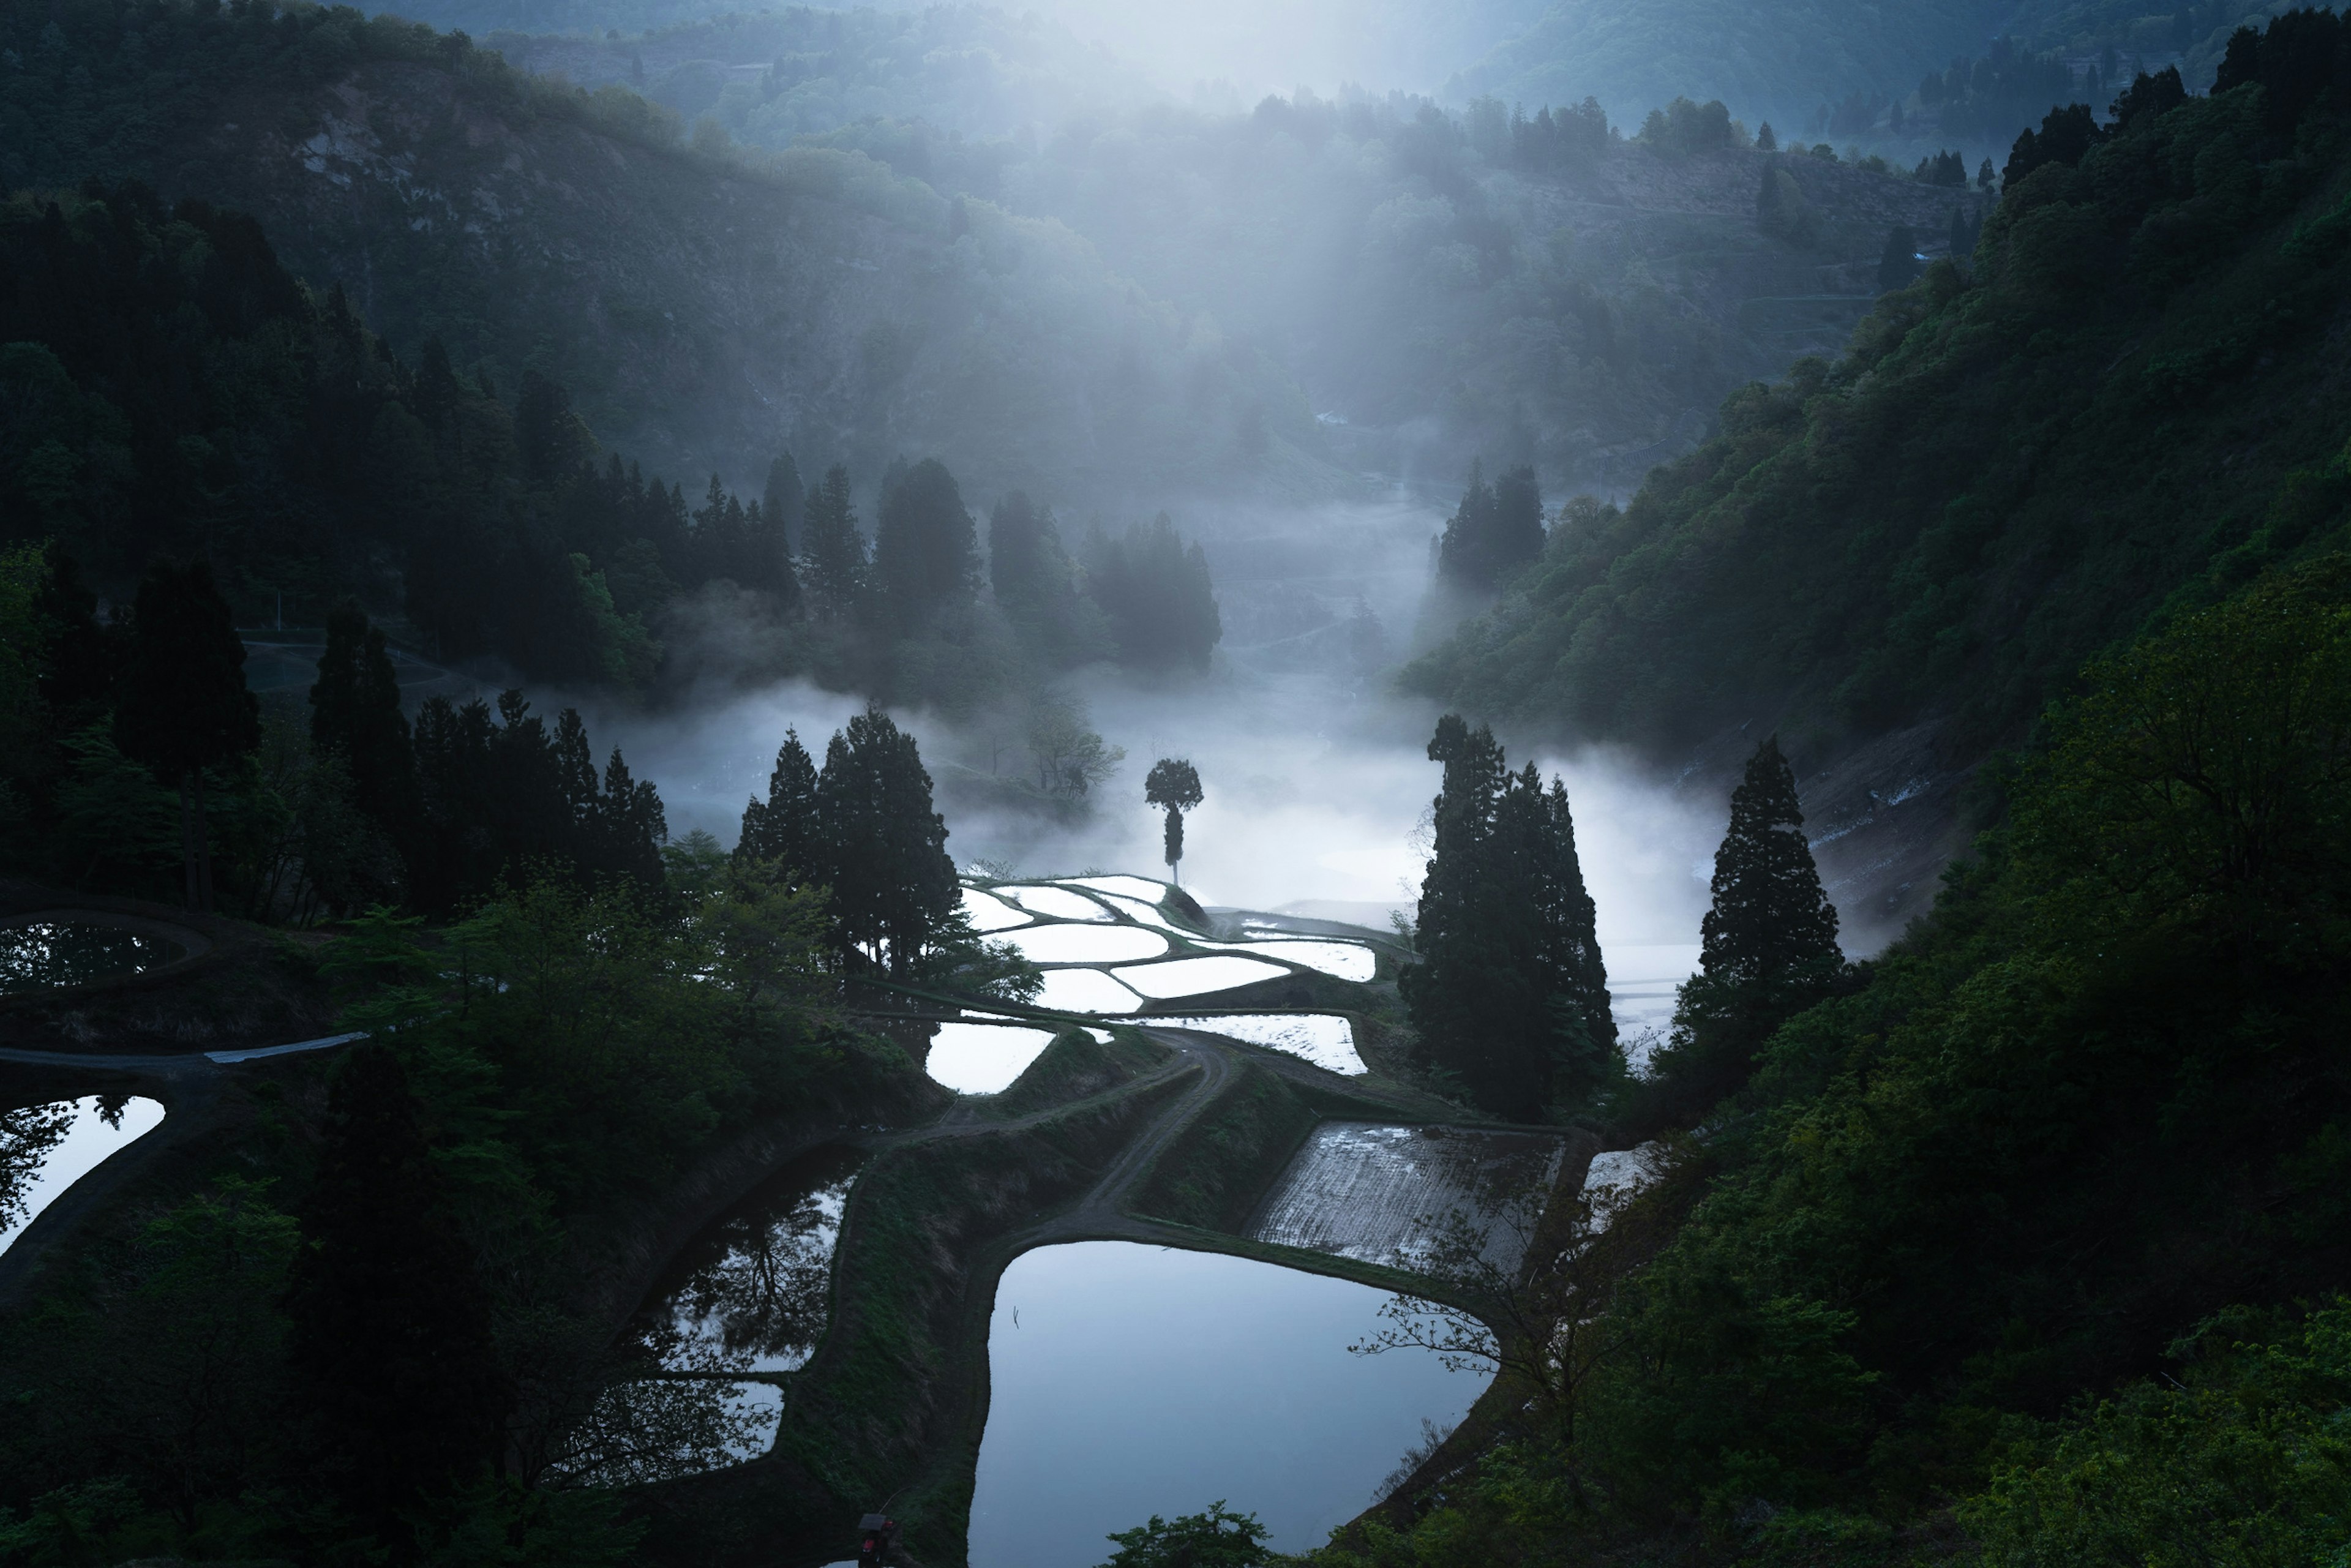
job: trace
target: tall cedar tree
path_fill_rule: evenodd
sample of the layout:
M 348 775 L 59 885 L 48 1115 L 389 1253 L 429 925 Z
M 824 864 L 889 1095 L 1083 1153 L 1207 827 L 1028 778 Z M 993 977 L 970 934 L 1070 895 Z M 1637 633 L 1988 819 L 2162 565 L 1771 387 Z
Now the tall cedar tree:
M 68 734 L 85 727 L 101 716 L 111 698 L 127 643 L 118 628 L 101 627 L 97 618 L 98 598 L 83 582 L 79 564 L 58 541 L 51 540 L 44 550 L 45 571 L 37 591 L 33 614 L 44 643 L 38 663 L 37 691 L 51 733 Z
M 357 603 L 347 601 L 329 612 L 325 649 L 318 664 L 318 678 L 310 689 L 312 746 L 318 752 L 341 757 L 350 770 L 354 802 L 378 823 L 395 844 L 406 845 L 412 838 L 417 814 L 416 769 L 410 726 L 402 712 L 397 679 L 382 631 L 371 625 Z
M 767 799 L 752 798 L 747 804 L 734 856 L 737 862 L 770 865 L 787 885 L 800 886 L 820 882 L 822 864 L 818 811 L 818 776 L 813 760 L 793 730 L 789 730 L 772 768 Z
M 859 528 L 847 468 L 834 464 L 808 496 L 802 523 L 800 564 L 805 584 L 818 613 L 834 618 L 850 612 L 865 591 L 869 574 L 866 541 Z
M 1490 486 L 1483 482 L 1479 466 L 1474 463 L 1469 482 L 1456 513 L 1448 520 L 1439 544 L 1439 573 L 1458 585 L 1478 591 L 1489 591 L 1498 587 L 1510 573 L 1541 554 L 1544 539 L 1542 500 L 1533 468 L 1525 465 L 1507 471 Z
M 1681 988 L 1670 1038 L 1656 1053 L 1631 1105 L 1628 1120 L 1644 1133 L 1664 1126 L 1692 1124 L 1748 1081 L 1758 1051 L 1784 1020 L 1828 995 L 1845 972 L 1836 942 L 1837 913 L 1826 897 L 1803 834 L 1793 775 L 1772 737 L 1759 747 L 1732 798 L 1729 828 L 1716 857 L 1712 906 L 1702 922 L 1701 970 Z
M 1595 930 L 1595 908 L 1583 884 L 1564 786 L 1545 787 L 1532 764 L 1513 776 L 1490 732 L 1448 714 L 1438 724 L 1428 755 L 1446 768 L 1435 810 L 1436 845 L 1420 899 L 1416 941 L 1421 961 L 1406 969 L 1399 984 L 1419 1034 L 1422 1061 L 1452 1074 L 1479 1105 L 1501 1116 L 1535 1121 L 1558 1105 L 1588 1100 L 1614 1066 L 1615 1034 Z
M 1221 634 L 1221 621 L 1204 550 L 1196 542 L 1186 545 L 1165 512 L 1146 525 L 1132 526 L 1122 538 L 1113 538 L 1097 529 L 1090 534 L 1087 550 L 1091 594 L 1107 619 L 1120 664 L 1137 668 L 1165 668 L 1183 664 L 1204 670 Z
M 562 710 L 551 735 L 518 691 L 501 695 L 495 724 L 488 706 L 477 699 L 460 707 L 444 696 L 426 701 L 413 733 L 420 809 L 410 867 L 412 904 L 424 914 L 447 915 L 539 864 L 583 878 L 627 877 L 651 894 L 664 884 L 660 846 L 666 839 L 665 811 L 653 783 L 633 779 L 617 747 L 609 758 L 601 788 L 585 727 L 575 710 Z
M 1107 652 L 1107 631 L 1101 612 L 1081 591 L 1075 565 L 1068 555 L 1050 509 L 1035 505 L 1025 493 L 1016 491 L 999 501 L 991 514 L 988 538 L 988 579 L 995 601 L 1029 647 L 1052 665 L 1068 668 L 1086 662 Z
M 923 767 L 915 742 L 880 710 L 869 709 L 833 736 L 817 787 L 818 818 L 829 873 L 837 946 L 849 964 L 880 968 L 894 979 L 907 978 L 925 949 L 957 914 L 959 891 L 955 866 L 945 848 L 948 830 L 934 809 L 931 779 Z
M 499 1459 L 509 1390 L 496 1360 L 488 1303 L 446 1201 L 401 1062 L 388 1045 L 364 1044 L 350 1051 L 335 1074 L 317 1176 L 300 1217 L 302 1238 L 288 1290 L 295 1369 L 319 1424 L 336 1481 L 371 1526 L 387 1531 L 414 1501 L 489 1470 Z
M 762 498 L 765 518 L 789 557 L 798 552 L 805 513 L 805 497 L 799 468 L 791 454 L 786 450 L 770 463 Z
M 246 651 L 207 563 L 179 565 L 166 561 L 152 567 L 137 589 L 131 641 L 118 694 L 117 741 L 125 755 L 151 768 L 181 792 L 187 905 L 208 912 L 214 904 L 204 796 L 204 772 L 251 753 L 260 742 L 258 706 L 244 678 Z
M 1184 852 L 1183 812 L 1200 804 L 1204 795 L 1195 765 L 1184 758 L 1161 758 L 1151 768 L 1145 781 L 1146 803 L 1165 810 L 1164 857 L 1174 879 Z
M 896 483 L 886 482 L 878 515 L 873 558 L 873 576 L 902 627 L 910 632 L 924 626 L 943 609 L 969 600 L 978 586 L 979 568 L 977 529 L 951 473 L 934 457 L 914 465 Z
M 1792 771 L 1771 736 L 1758 747 L 1731 799 L 1729 826 L 1717 854 L 1711 885 L 1712 904 L 1702 924 L 1701 971 L 1710 979 L 1753 987 L 1767 995 L 1813 983 L 1843 962 L 1837 944 L 1838 916 L 1823 886 L 1806 839 Z

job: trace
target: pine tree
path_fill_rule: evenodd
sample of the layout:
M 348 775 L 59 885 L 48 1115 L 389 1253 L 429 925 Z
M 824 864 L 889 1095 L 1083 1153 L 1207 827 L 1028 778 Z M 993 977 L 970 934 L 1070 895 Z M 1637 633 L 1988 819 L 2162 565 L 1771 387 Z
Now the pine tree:
M 417 786 L 411 728 L 403 713 L 396 674 L 382 631 L 371 625 L 357 602 L 346 601 L 329 612 L 326 644 L 310 693 L 312 745 L 317 751 L 340 756 L 349 768 L 354 803 L 383 830 L 395 844 L 409 846 L 416 828 Z
M 1186 758 L 1161 758 L 1154 764 L 1145 779 L 1145 803 L 1165 810 L 1164 856 L 1173 880 L 1181 881 L 1176 873 L 1184 852 L 1183 812 L 1198 805 L 1204 798 L 1196 769 Z
M 1755 145 L 1760 152 L 1769 153 L 1778 151 L 1778 144 L 1775 133 L 1768 121 L 1762 121 L 1760 126 L 1756 137 Z
M 1579 1103 L 1588 1099 L 1608 1076 L 1617 1054 L 1617 1031 L 1608 990 L 1604 961 L 1596 936 L 1596 906 L 1583 879 L 1569 799 L 1563 782 L 1554 778 L 1545 797 L 1544 833 L 1535 862 L 1536 898 L 1542 923 L 1540 962 L 1545 978 L 1553 1040 L 1550 1091 L 1552 1100 Z M 1527 769 L 1528 788 L 1535 786 L 1532 764 Z
M 1482 479 L 1480 464 L 1473 463 L 1469 482 L 1455 515 L 1448 520 L 1439 544 L 1439 571 L 1450 580 L 1476 591 L 1488 591 L 1499 586 L 1512 571 L 1540 555 L 1544 538 L 1542 504 L 1537 477 L 1530 465 L 1509 470 L 1490 486 Z
M 794 731 L 789 729 L 773 768 L 766 799 L 752 798 L 747 804 L 734 856 L 738 864 L 761 863 L 774 866 L 786 885 L 804 885 L 820 880 L 818 805 L 818 777 L 814 762 Z
M 1729 827 L 1718 852 L 1711 886 L 1713 903 L 1702 924 L 1702 970 L 1708 978 L 1755 988 L 1767 996 L 1815 980 L 1843 962 L 1837 944 L 1838 913 L 1826 896 L 1804 835 L 1793 773 L 1772 737 L 1764 741 L 1747 765 L 1744 778 L 1732 795 Z
M 152 568 L 141 582 L 135 601 L 132 635 L 119 689 L 116 720 L 117 741 L 124 755 L 151 768 L 178 789 L 182 798 L 183 854 L 187 905 L 206 912 L 214 904 L 204 772 L 254 751 L 260 740 L 258 705 L 244 680 L 245 648 L 205 562 L 182 566 L 164 561 Z
M 832 465 L 807 498 L 802 525 L 802 577 L 818 612 L 833 618 L 846 613 L 856 605 L 866 588 L 869 572 L 866 543 L 858 527 L 848 471 L 841 465 Z
M 1181 664 L 1204 670 L 1221 634 L 1221 620 L 1204 550 L 1196 541 L 1187 546 L 1164 511 L 1147 524 L 1132 527 L 1117 540 L 1093 529 L 1087 543 L 1089 591 L 1106 618 L 1120 663 L 1135 668 L 1165 668 Z
M 979 565 L 976 528 L 951 473 L 935 457 L 914 465 L 897 483 L 887 486 L 878 513 L 872 571 L 879 587 L 909 629 L 923 624 L 946 606 L 968 600 L 977 590 Z
M 1079 590 L 1075 566 L 1067 554 L 1050 509 L 1034 505 L 1025 493 L 1016 491 L 998 503 L 990 517 L 988 542 L 988 579 L 995 601 L 1030 648 L 1054 666 L 1069 667 L 1101 656 L 1108 651 L 1108 630 L 1101 612 Z
M 361 1044 L 348 1054 L 335 1074 L 329 1099 L 329 1124 L 301 1221 L 302 1239 L 288 1292 L 295 1367 L 353 1504 L 381 1531 L 420 1499 L 486 1471 L 499 1459 L 509 1393 L 496 1361 L 487 1302 L 448 1207 L 401 1062 L 388 1045 Z

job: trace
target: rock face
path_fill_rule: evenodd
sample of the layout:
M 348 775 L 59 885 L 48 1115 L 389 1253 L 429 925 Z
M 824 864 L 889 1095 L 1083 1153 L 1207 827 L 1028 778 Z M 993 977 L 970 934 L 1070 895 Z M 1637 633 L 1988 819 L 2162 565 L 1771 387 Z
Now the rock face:
M 1062 499 L 1112 500 L 1134 489 L 1247 485 L 1272 468 L 1311 490 L 1337 481 L 1314 452 L 1316 426 L 1276 370 L 1142 297 L 1066 230 L 970 204 L 953 241 L 947 203 L 859 154 L 810 149 L 778 154 L 681 146 L 663 111 L 615 91 L 598 99 L 467 57 L 460 68 L 402 58 L 369 60 L 326 81 L 246 80 L 183 138 L 163 136 L 134 172 L 173 199 L 190 195 L 254 212 L 291 268 L 320 288 L 340 281 L 364 319 L 407 356 L 437 334 L 461 370 L 488 369 L 507 393 L 525 367 L 563 382 L 600 439 L 693 490 L 713 470 L 755 493 L 775 452 L 790 447 L 806 476 L 841 460 L 863 481 L 900 453 L 944 458 L 977 499 L 1020 485 Z

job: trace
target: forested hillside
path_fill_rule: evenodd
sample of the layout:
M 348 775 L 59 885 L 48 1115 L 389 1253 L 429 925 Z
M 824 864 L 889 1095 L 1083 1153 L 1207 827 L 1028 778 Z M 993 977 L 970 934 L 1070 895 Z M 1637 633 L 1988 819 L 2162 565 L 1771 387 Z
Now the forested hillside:
M 1719 436 L 1652 476 L 1626 507 L 1573 505 L 1499 606 L 1410 671 L 1415 686 L 1471 708 L 1672 752 L 1727 726 L 1778 727 L 1812 762 L 1922 718 L 1939 722 L 1941 764 L 1957 768 L 2015 740 L 2088 656 L 2179 610 L 2213 601 L 2264 569 L 2339 542 L 2351 481 L 2345 415 L 2351 183 L 2342 107 L 2325 70 L 2338 48 L 2332 16 L 2307 13 L 2280 22 L 2258 46 L 2241 34 L 2212 97 L 2183 99 L 2175 77 L 2141 78 L 2106 131 L 2075 110 L 2021 143 L 1971 263 L 1935 265 L 1916 285 L 1882 301 L 1840 361 L 1810 361 L 1780 384 L 1750 386 L 1724 405 Z
M 789 446 L 812 472 L 839 460 L 872 474 L 900 451 L 940 455 L 986 495 L 1021 486 L 1102 497 L 1167 482 L 1329 490 L 1334 476 L 1313 455 L 1317 431 L 1301 401 L 1264 358 L 1154 303 L 1113 277 L 1088 246 L 1061 229 L 976 207 L 959 216 L 937 195 L 862 159 L 816 149 L 748 161 L 708 136 L 688 147 L 670 113 L 619 89 L 598 95 L 523 76 L 460 37 L 344 10 L 223 9 L 141 0 L 57 12 L 28 3 L 0 9 L 0 178 L 11 186 L 75 187 L 87 178 L 140 177 L 171 202 L 191 195 L 256 215 L 294 273 L 321 289 L 340 280 L 356 316 L 407 355 L 437 335 L 457 365 L 512 387 L 528 369 L 565 386 L 595 434 L 661 470 L 755 484 L 778 449 Z

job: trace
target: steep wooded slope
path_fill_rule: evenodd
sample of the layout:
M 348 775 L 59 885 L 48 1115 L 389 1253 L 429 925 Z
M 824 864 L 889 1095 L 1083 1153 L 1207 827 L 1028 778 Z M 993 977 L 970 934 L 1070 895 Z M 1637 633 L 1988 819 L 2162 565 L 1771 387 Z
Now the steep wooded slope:
M 663 471 L 756 479 L 778 448 L 792 446 L 807 468 L 840 459 L 871 474 L 899 451 L 942 455 L 981 495 L 1016 485 L 1097 498 L 1176 483 L 1327 486 L 1329 471 L 1292 445 L 1315 440 L 1304 405 L 1265 361 L 1164 309 L 1109 273 L 1089 246 L 1061 229 L 973 209 L 955 224 L 944 200 L 855 154 L 808 150 L 751 162 L 720 145 L 682 146 L 667 113 L 616 89 L 600 95 L 528 78 L 457 37 L 350 12 L 99 2 L 58 14 L 22 2 L 0 10 L 7 90 L 0 109 L 0 176 L 12 185 L 73 185 L 91 174 L 146 179 L 170 199 L 194 194 L 255 214 L 298 275 L 343 284 L 362 319 L 404 352 L 437 334 L 461 366 L 483 361 L 504 382 L 528 367 L 568 386 L 599 435 Z

